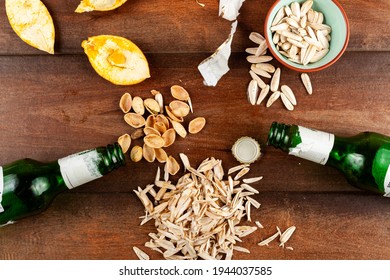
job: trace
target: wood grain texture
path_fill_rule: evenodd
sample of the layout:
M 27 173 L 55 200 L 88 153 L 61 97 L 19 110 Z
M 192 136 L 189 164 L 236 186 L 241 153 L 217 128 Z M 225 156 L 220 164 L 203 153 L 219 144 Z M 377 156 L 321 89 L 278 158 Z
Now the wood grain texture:
M 236 252 L 233 259 L 389 259 L 390 253 L 384 246 L 390 241 L 388 234 L 389 225 L 382 222 L 384 216 L 388 216 L 390 212 L 385 199 L 379 200 L 374 196 L 334 193 L 323 194 L 282 192 L 263 192 L 253 197 L 263 204 L 259 210 L 253 211 L 252 218 L 261 222 L 265 228 L 245 237 L 240 245 L 251 250 L 250 254 Z M 137 246 L 149 254 L 152 259 L 161 259 L 162 255 L 143 246 L 149 240 L 148 233 L 156 231 L 152 221 L 140 227 L 138 217 L 144 214 L 142 205 L 134 195 L 129 193 L 84 194 L 69 192 L 58 197 L 47 211 L 40 215 L 21 220 L 16 224 L 2 228 L 0 259 L 77 259 L 137 259 L 131 248 Z M 261 248 L 258 243 L 276 232 L 277 225 L 282 231 L 295 224 L 298 228 L 286 245 L 293 247 L 293 251 L 281 248 L 277 240 Z M 59 225 L 58 220 L 62 221 Z
M 56 42 L 55 49 L 56 53 L 70 54 L 82 53 L 81 42 L 89 36 L 105 34 L 120 35 L 134 41 L 146 53 L 176 53 L 213 52 L 221 43 L 225 41 L 229 33 L 230 23 L 218 16 L 218 1 L 212 0 L 204 0 L 205 8 L 198 5 L 195 0 L 170 1 L 160 0 L 147 1 L 135 0 L 128 3 L 113 12 L 94 12 L 79 14 L 73 13 L 80 0 L 61 1 L 57 0 L 45 0 L 44 2 L 52 15 L 56 30 Z M 361 0 L 353 1 L 339 0 L 347 14 L 350 22 L 351 36 L 348 50 L 373 50 L 380 51 L 389 50 L 390 31 L 386 27 L 388 23 L 388 12 L 390 8 L 390 3 L 386 0 L 379 0 L 374 2 Z M 252 0 L 246 1 L 241 10 L 238 19 L 240 24 L 235 35 L 236 39 L 232 46 L 234 52 L 241 52 L 246 48 L 249 42 L 248 35 L 251 31 L 257 31 L 263 33 L 263 27 L 266 15 L 274 0 Z M 4 5 L 0 5 L 0 54 L 43 54 L 27 45 L 19 39 L 10 26 L 7 19 Z
M 55 56 L 46 55 L 24 44 L 12 31 L 5 16 L 4 5 L 0 6 L 0 165 L 25 157 L 46 161 L 53 161 L 63 156 L 116 141 L 121 134 L 133 131 L 124 121 L 118 105 L 122 94 L 127 91 L 134 96 L 149 97 L 152 89 L 161 90 L 166 103 L 172 100 L 169 91 L 170 86 L 177 84 L 184 86 L 190 93 L 195 112 L 186 119 L 185 126 L 193 117 L 202 116 L 208 120 L 205 129 L 199 134 L 178 140 L 166 151 L 178 159 L 179 152 L 186 153 L 194 165 L 211 156 L 221 159 L 226 170 L 237 164 L 230 151 L 235 140 L 244 135 L 252 136 L 262 144 L 263 157 L 251 167 L 250 176 L 264 176 L 263 180 L 254 185 L 261 193 L 255 197 L 263 204 L 260 209 L 252 213 L 254 220 L 259 220 L 266 228 L 244 239 L 243 247 L 251 248 L 251 254 L 236 253 L 234 259 L 390 259 L 390 253 L 384 245 L 390 242 L 389 205 L 388 199 L 363 192 L 350 186 L 338 171 L 293 157 L 265 145 L 268 129 L 273 121 L 298 124 L 344 136 L 351 136 L 362 131 L 375 131 L 390 136 L 389 94 L 390 84 L 389 19 L 390 1 L 340 1 L 349 16 L 351 27 L 351 38 L 348 50 L 336 64 L 321 72 L 310 74 L 315 92 L 310 96 L 306 93 L 297 73 L 282 67 L 281 83 L 289 85 L 294 91 L 299 104 L 292 113 L 286 110 L 280 100 L 270 108 L 249 105 L 245 91 L 250 80 L 249 67 L 244 49 L 252 44 L 248 38 L 250 32 L 262 28 L 265 15 L 273 1 L 247 0 L 241 10 L 238 29 L 232 46 L 234 52 L 229 61 L 230 71 L 221 79 L 216 87 L 206 87 L 197 69 L 198 64 L 210 55 L 226 38 L 230 29 L 230 23 L 218 17 L 218 1 L 201 1 L 207 5 L 203 9 L 194 1 L 184 0 L 166 1 L 130 1 L 118 10 L 105 13 L 93 13 L 78 15 L 72 12 L 80 1 L 45 0 L 53 16 L 57 33 Z M 157 168 L 162 164 L 141 162 L 136 165 L 128 160 L 127 166 L 86 185 L 59 195 L 46 212 L 0 229 L 0 259 L 135 259 L 132 246 L 142 247 L 148 239 L 147 233 L 155 231 L 152 223 L 139 227 L 139 216 L 143 215 L 142 206 L 132 191 L 139 186 L 143 187 L 152 182 Z M 81 40 L 97 33 L 108 33 L 129 37 L 144 50 L 150 65 L 151 78 L 135 86 L 116 86 L 97 76 L 80 47 Z M 276 243 L 269 247 L 258 247 L 256 243 L 275 232 L 275 226 L 285 229 L 293 224 L 298 227 L 289 244 L 295 251 L 284 250 Z M 154 259 L 162 259 L 159 254 L 148 251 Z

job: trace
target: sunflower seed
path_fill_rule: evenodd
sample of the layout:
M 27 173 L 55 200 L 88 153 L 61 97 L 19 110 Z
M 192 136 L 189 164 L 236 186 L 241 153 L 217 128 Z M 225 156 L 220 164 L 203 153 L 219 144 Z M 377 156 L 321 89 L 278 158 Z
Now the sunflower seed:
M 284 7 L 285 13 L 288 17 L 292 15 L 292 11 L 290 7 L 288 6 L 286 6 Z
M 251 48 L 247 48 L 246 47 L 245 52 L 247 52 L 248 54 L 255 55 L 258 48 L 259 47 L 253 47 Z
M 248 164 L 243 164 L 241 165 L 240 165 L 233 167 L 228 170 L 228 175 L 229 175 L 242 169 L 249 166 Z
M 312 39 L 314 38 L 307 36 L 305 36 L 303 37 L 305 41 L 309 43 L 310 45 L 314 46 L 319 50 L 321 50 L 323 47 L 321 43 L 316 39 Z
M 279 68 L 277 68 L 274 73 L 271 80 L 270 87 L 270 88 L 272 92 L 276 92 L 278 90 L 280 81 L 281 69 Z
M 286 23 L 290 26 L 292 26 L 298 29 L 299 27 L 300 29 L 300 26 L 298 22 L 291 18 L 287 18 L 286 21 Z
M 313 4 L 313 1 L 312 0 L 308 0 L 304 2 L 301 6 L 301 11 L 300 9 L 301 16 L 306 15 L 307 13 L 311 8 Z
M 279 231 L 277 232 L 273 235 L 257 244 L 257 245 L 262 246 L 267 245 L 268 247 L 268 244 L 278 237 L 280 235 Z
M 259 44 L 263 43 L 265 40 L 265 38 L 260 34 L 256 32 L 251 32 L 249 36 L 249 39 L 253 42 Z
M 255 221 L 255 224 L 259 227 L 257 228 L 263 229 L 264 227 L 259 221 Z
M 275 91 L 270 97 L 267 102 L 266 105 L 266 107 L 270 107 L 280 96 L 280 92 L 279 91 Z
M 316 53 L 317 49 L 314 45 L 310 45 L 304 57 L 302 65 L 307 65 L 309 63 Z
M 331 30 L 331 27 L 328 25 L 321 23 L 312 22 L 308 25 L 311 25 L 309 26 L 316 30 L 327 30 L 330 34 Z
M 329 43 L 327 39 L 323 34 L 321 31 L 317 30 L 317 36 L 318 40 L 322 46 L 323 49 L 328 49 L 329 47 Z
M 263 176 L 259 176 L 259 177 L 248 178 L 244 179 L 243 180 L 244 183 L 248 184 L 252 183 L 257 182 L 263 179 Z
M 293 105 L 297 105 L 297 102 L 294 94 L 290 87 L 286 85 L 282 85 L 281 88 L 282 93 L 286 96 L 291 103 Z
M 261 69 L 269 73 L 273 73 L 275 72 L 275 68 L 272 64 L 268 63 L 258 63 L 257 62 L 256 67 Z
M 280 8 L 275 17 L 271 25 L 272 26 L 274 26 L 278 24 L 282 19 L 285 15 L 285 12 L 283 7 L 281 8 Z
M 255 56 L 260 56 L 264 54 L 265 54 L 266 51 L 268 47 L 266 41 L 264 40 L 259 46 L 256 51 L 255 54 Z
M 157 102 L 160 108 L 160 112 L 162 113 L 164 109 L 163 101 L 163 97 L 161 93 L 158 92 L 154 97 L 155 97 L 155 99 Z
M 301 79 L 307 92 L 311 95 L 313 91 L 312 88 L 312 86 L 309 75 L 306 73 L 302 73 L 301 75 Z
M 295 58 L 297 55 L 298 51 L 298 47 L 296 45 L 292 45 L 289 51 L 289 54 L 290 58 Z
M 313 29 L 309 26 L 305 29 L 307 29 L 308 34 L 311 38 L 316 39 L 316 35 Z
M 261 103 L 265 98 L 268 94 L 270 89 L 270 86 L 268 85 L 266 85 L 261 91 L 257 100 L 256 104 L 258 105 L 262 104 Z
M 280 23 L 280 24 L 273 26 L 269 29 L 272 31 L 280 31 L 285 30 L 286 32 L 289 27 L 289 24 L 287 23 Z
M 287 38 L 288 43 L 289 42 L 293 45 L 299 48 L 304 49 L 306 48 L 306 45 L 302 42 L 289 38 Z
M 244 189 L 249 191 L 250 192 L 255 193 L 253 194 L 257 194 L 260 192 L 258 191 L 246 183 L 244 183 L 239 186 L 242 187 Z
M 252 78 L 252 79 L 256 80 L 257 83 L 260 88 L 264 89 L 266 86 L 265 82 L 254 72 L 251 69 L 249 72 Z
M 310 61 L 312 63 L 316 62 L 323 58 L 329 51 L 329 49 L 323 49 L 323 50 L 316 52 Z
M 248 202 L 250 202 L 251 206 L 252 205 L 257 209 L 259 209 L 261 205 L 258 201 L 254 199 L 249 196 L 245 197 L 247 198 Z
M 271 75 L 267 72 L 264 70 L 257 67 L 256 68 L 256 64 L 252 64 L 251 69 L 253 72 L 260 76 L 267 78 L 271 78 Z
M 305 15 L 301 18 L 300 22 L 300 26 L 303 28 L 306 28 L 307 24 L 307 16 Z
M 146 253 L 137 247 L 135 246 L 133 246 L 133 250 L 137 256 L 140 260 L 149 260 L 150 258 Z
M 248 99 L 251 104 L 254 105 L 256 104 L 257 97 L 259 90 L 258 84 L 257 84 L 256 80 L 251 80 L 248 86 L 247 93 Z
M 264 55 L 260 56 L 256 56 L 252 55 L 247 57 L 247 61 L 251 63 L 259 63 L 268 62 L 272 60 L 274 58 L 271 56 Z
M 276 32 L 275 32 L 272 39 L 274 44 L 277 45 L 280 40 L 280 34 Z
M 297 41 L 301 41 L 304 39 L 301 36 L 294 33 L 290 31 L 284 30 L 278 31 L 280 30 L 276 31 L 281 35 L 287 38 L 289 38 L 293 39 Z
M 318 12 L 318 16 L 316 20 L 316 23 L 319 24 L 323 24 L 324 17 L 322 13 L 320 12 Z
M 250 168 L 249 167 L 245 167 L 239 171 L 234 178 L 234 180 L 238 180 L 239 179 L 250 171 Z
M 289 240 L 296 229 L 296 227 L 294 226 L 290 226 L 292 227 L 287 228 L 281 235 L 279 239 L 280 243 L 280 246 L 284 246 L 285 243 Z
M 294 109 L 294 107 L 290 101 L 282 91 L 281 96 L 281 98 L 282 102 L 289 111 L 295 110 Z
M 298 18 L 300 18 L 300 4 L 297 2 L 292 2 L 290 7 L 291 7 L 292 14 Z

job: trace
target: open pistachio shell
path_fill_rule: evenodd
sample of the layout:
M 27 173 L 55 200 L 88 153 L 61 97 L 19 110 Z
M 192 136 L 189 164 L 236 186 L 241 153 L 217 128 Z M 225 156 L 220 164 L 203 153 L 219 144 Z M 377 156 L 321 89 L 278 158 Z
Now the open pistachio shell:
M 203 117 L 198 117 L 190 121 L 188 130 L 190 134 L 195 134 L 201 131 L 204 127 L 206 123 L 206 119 Z
M 179 100 L 183 101 L 187 101 L 189 98 L 189 93 L 181 86 L 177 85 L 173 85 L 171 88 L 171 93 L 173 97 Z
M 124 116 L 124 120 L 131 126 L 135 128 L 139 128 L 145 125 L 145 121 L 144 117 L 138 114 L 134 113 L 128 113 Z
M 167 153 L 161 148 L 157 148 L 159 149 L 155 149 L 155 151 L 156 159 L 161 163 L 165 163 L 167 161 L 168 157 Z
M 163 147 L 165 143 L 164 139 L 160 136 L 155 134 L 149 134 L 144 137 L 144 143 L 148 146 L 155 149 L 161 148 Z
M 176 134 L 175 130 L 173 128 L 169 128 L 162 136 L 162 138 L 163 138 L 165 142 L 164 147 L 167 147 L 171 145 L 175 142 Z
M 147 146 L 149 145 L 144 144 L 143 147 L 143 157 L 144 157 L 146 161 L 150 162 L 154 162 L 155 158 L 155 149 L 151 147 Z
M 123 153 L 126 153 L 130 147 L 131 143 L 131 138 L 129 134 L 125 134 L 121 135 L 118 139 L 118 142 L 122 149 Z
M 177 117 L 184 117 L 188 115 L 190 111 L 190 108 L 188 104 L 182 101 L 177 100 L 173 100 L 169 105 L 170 109 L 171 107 L 171 112 Z
M 124 93 L 126 94 L 123 94 L 120 100 L 119 105 L 121 109 L 124 113 L 128 113 L 131 109 L 132 105 L 132 96 L 128 93 Z
M 160 112 L 160 108 L 159 104 L 156 100 L 151 98 L 148 98 L 144 100 L 144 107 L 152 114 L 158 114 Z
M 165 167 L 167 172 L 172 175 L 178 174 L 177 173 L 180 169 L 180 167 L 178 163 L 177 162 L 174 157 L 170 156 L 169 156 L 166 162 L 166 163 Z

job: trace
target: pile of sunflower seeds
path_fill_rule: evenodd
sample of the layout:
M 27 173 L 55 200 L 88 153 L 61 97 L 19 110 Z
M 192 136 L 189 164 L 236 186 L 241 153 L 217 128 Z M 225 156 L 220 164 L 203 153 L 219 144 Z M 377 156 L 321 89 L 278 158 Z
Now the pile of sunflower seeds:
M 250 185 L 261 180 L 262 176 L 242 179 L 250 170 L 248 165 L 243 164 L 228 170 L 227 180 L 222 165 L 222 161 L 214 158 L 207 158 L 196 168 L 192 167 L 186 155 L 180 154 L 186 173 L 174 185 L 170 180 L 160 180 L 160 170 L 158 169 L 154 183 L 147 186 L 143 189 L 139 187 L 134 191 L 142 203 L 145 209 L 145 214 L 142 218 L 141 225 L 153 220 L 157 231 L 149 234 L 151 238 L 144 246 L 162 254 L 165 259 L 175 260 L 200 259 L 232 259 L 234 251 L 250 253 L 248 249 L 238 245 L 244 237 L 263 227 L 259 221 L 255 221 L 255 226 L 241 225 L 242 220 L 252 221 L 251 212 L 252 207 L 259 208 L 261 204 L 251 196 L 260 193 Z M 283 233 L 278 229 L 278 233 L 257 244 L 261 246 L 267 245 L 278 236 L 282 247 L 288 241 L 295 229 L 291 227 Z M 139 259 L 149 259 L 149 255 L 137 247 L 132 247 Z M 285 249 L 292 249 L 290 246 Z
M 279 52 L 289 60 L 299 64 L 305 65 L 319 61 L 321 59 L 329 52 L 331 27 L 324 23 L 324 18 L 323 14 L 312 9 L 313 1 L 309 0 L 300 5 L 298 2 L 293 2 L 288 6 L 283 6 L 277 13 L 271 25 L 270 29 L 273 33 L 273 42 Z
M 274 58 L 266 53 L 268 48 L 265 38 L 260 34 L 252 31 L 248 38 L 259 46 L 255 47 L 251 47 L 246 49 L 247 54 L 248 52 L 247 61 L 252 64 L 249 73 L 252 79 L 249 84 L 247 91 L 248 101 L 253 105 L 260 105 L 267 97 L 270 94 L 266 103 L 267 108 L 271 106 L 274 102 L 280 98 L 287 109 L 292 111 L 297 104 L 297 101 L 293 91 L 288 85 L 282 84 L 281 86 L 281 68 L 277 68 L 270 63 Z M 312 95 L 312 87 L 310 79 L 307 73 L 303 73 L 301 76 L 302 81 L 308 93 Z

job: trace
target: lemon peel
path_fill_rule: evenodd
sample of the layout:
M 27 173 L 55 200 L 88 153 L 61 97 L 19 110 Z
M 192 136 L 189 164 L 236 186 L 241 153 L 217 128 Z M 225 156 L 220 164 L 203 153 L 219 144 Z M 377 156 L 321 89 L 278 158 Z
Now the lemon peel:
M 80 13 L 94 11 L 106 11 L 113 10 L 119 7 L 124 4 L 127 0 L 82 0 L 79 5 L 75 11 L 76 13 Z
M 25 42 L 31 46 L 54 55 L 55 31 L 53 21 L 51 16 L 45 5 L 39 0 L 6 0 L 5 3 L 7 17 L 12 28 L 19 37 Z
M 134 43 L 127 39 L 122 37 L 110 35 L 100 35 L 96 36 L 90 37 L 82 42 L 82 46 L 93 68 L 100 76 L 116 85 L 130 85 L 139 83 L 150 77 L 150 75 L 148 63 L 142 51 Z

